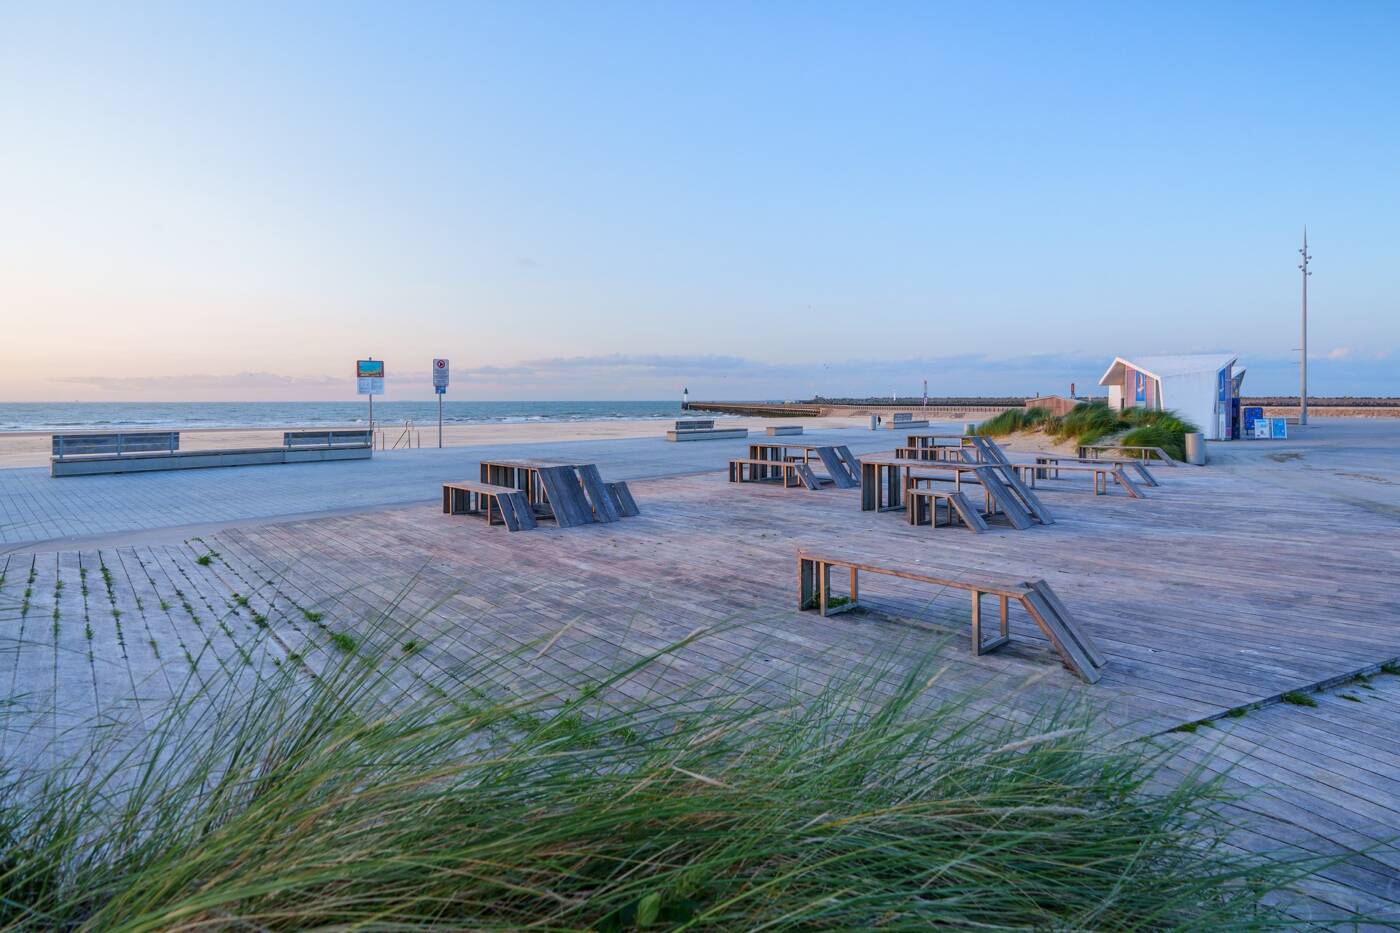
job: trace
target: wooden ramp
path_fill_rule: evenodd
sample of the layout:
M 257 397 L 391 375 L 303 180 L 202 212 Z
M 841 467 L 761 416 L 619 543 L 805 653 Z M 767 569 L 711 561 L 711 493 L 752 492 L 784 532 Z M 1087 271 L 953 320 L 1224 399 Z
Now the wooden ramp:
M 577 471 L 582 487 L 591 506 L 594 519 L 599 522 L 608 523 L 618 521 L 622 516 L 615 503 L 608 493 L 595 464 L 579 466 Z
M 1053 524 L 1054 520 L 1048 509 L 1021 479 L 1017 474 L 1015 466 L 1009 464 L 999 447 L 992 445 L 996 454 L 989 455 L 984 451 L 984 457 L 991 456 L 1000 457 L 1001 461 L 984 462 L 977 471 L 978 478 L 992 491 L 993 497 L 1017 528 L 1028 527 L 1031 520 L 1046 525 Z M 964 460 L 971 464 L 977 463 L 976 457 L 964 447 L 961 452 Z M 1016 513 L 1025 514 L 1027 525 L 1017 524 L 1017 519 L 1013 517 Z M 1003 500 L 1012 501 L 1015 508 L 1008 511 L 1003 504 Z
M 1144 463 L 1137 460 L 1125 460 L 1119 466 L 1132 469 L 1137 473 L 1139 478 L 1147 485 L 1151 487 L 1158 487 L 1160 484 Z
M 640 514 L 639 509 L 625 481 L 609 482 L 604 485 L 619 514 L 623 517 L 634 517 Z
M 794 464 L 794 468 L 797 475 L 807 489 L 812 490 L 820 490 L 822 485 L 820 481 L 812 471 L 809 465 L 805 463 L 799 462 Z
M 998 509 L 1016 529 L 1023 530 L 1032 527 L 1035 521 L 1020 499 L 1006 483 L 1002 481 L 1000 472 L 989 465 L 983 465 L 976 470 L 976 474 Z
M 999 464 L 1004 466 L 1011 465 L 1004 452 L 996 442 L 990 438 L 982 435 L 973 434 L 968 436 L 972 445 L 982 453 L 984 462 Z
M 547 498 L 559 527 L 574 527 L 594 522 L 593 509 L 585 497 L 582 484 L 574 466 L 561 465 L 541 468 L 538 472 Z
M 839 445 L 834 448 L 841 461 L 846 467 L 856 486 L 860 485 L 861 469 L 859 460 L 853 455 L 848 446 L 844 445 Z
M 510 532 L 535 528 L 537 524 L 533 511 L 523 491 L 516 491 L 511 493 L 501 493 L 496 499 L 501 517 Z
M 1022 603 L 1068 666 L 1087 682 L 1096 683 L 1107 660 L 1087 633 L 1080 628 L 1062 602 L 1044 579 L 1026 583 L 1027 594 Z
M 962 522 L 971 530 L 976 533 L 981 533 L 989 530 L 989 526 L 980 512 L 961 491 L 956 491 L 946 496 L 951 508 L 955 508 Z
M 1142 499 L 1147 498 L 1145 494 L 1126 473 L 1121 466 L 1114 470 L 1113 475 L 1114 479 L 1124 490 L 1131 497 L 1137 499 Z
M 824 446 L 816 449 L 818 455 L 835 485 L 840 488 L 854 488 L 859 485 L 858 477 L 853 477 L 838 453 L 837 448 L 830 446 Z

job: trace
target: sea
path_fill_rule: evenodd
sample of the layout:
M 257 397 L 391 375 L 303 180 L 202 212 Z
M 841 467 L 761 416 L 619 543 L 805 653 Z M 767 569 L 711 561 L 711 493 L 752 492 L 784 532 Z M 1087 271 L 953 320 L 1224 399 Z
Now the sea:
M 369 411 L 365 400 L 349 402 L 194 402 L 162 403 L 138 402 L 0 403 L 0 432 L 139 429 L 265 427 L 271 428 L 366 425 Z M 684 416 L 678 401 L 443 401 L 443 423 L 468 424 L 595 421 L 599 420 L 672 419 Z M 381 424 L 402 424 L 407 420 L 426 425 L 436 423 L 439 409 L 436 401 L 375 401 L 374 419 Z

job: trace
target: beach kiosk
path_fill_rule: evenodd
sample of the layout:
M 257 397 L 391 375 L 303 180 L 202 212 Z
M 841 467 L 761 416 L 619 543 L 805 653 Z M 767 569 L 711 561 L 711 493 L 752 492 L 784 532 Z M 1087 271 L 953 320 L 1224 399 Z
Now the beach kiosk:
M 1134 406 L 1156 410 L 1170 409 L 1199 426 L 1208 440 L 1225 440 L 1235 437 L 1236 416 L 1241 379 L 1235 378 L 1234 369 L 1238 357 L 1228 354 L 1202 354 L 1196 355 L 1158 356 L 1126 358 L 1117 356 L 1098 383 L 1108 389 L 1110 407 L 1120 411 Z

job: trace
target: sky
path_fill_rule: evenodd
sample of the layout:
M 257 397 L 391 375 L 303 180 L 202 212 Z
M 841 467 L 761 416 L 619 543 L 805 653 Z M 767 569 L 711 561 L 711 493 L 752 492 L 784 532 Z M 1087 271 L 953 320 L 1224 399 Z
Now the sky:
M 430 359 L 452 360 L 452 399 L 558 399 L 761 398 L 887 394 L 1018 394 L 1085 389 L 1117 355 L 1231 351 L 1247 367 L 1246 394 L 1297 392 L 1300 233 L 1307 224 L 1311 249 L 1309 373 L 1314 394 L 1400 394 L 1400 3 L 1373 3 L 653 3 L 0 3 L 0 401 L 353 399 L 355 358 L 385 359 L 387 398 L 431 398 Z

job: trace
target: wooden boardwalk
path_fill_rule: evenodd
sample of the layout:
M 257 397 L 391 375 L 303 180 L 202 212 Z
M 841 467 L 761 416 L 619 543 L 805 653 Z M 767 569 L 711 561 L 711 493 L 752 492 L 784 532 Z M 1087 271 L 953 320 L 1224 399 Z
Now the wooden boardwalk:
M 625 522 L 559 528 L 544 524 L 526 536 L 443 513 L 432 503 L 231 529 L 181 543 L 0 556 L 0 680 L 9 699 L 0 752 L 13 761 L 34 750 L 33 727 L 71 751 L 83 741 L 65 730 L 97 712 L 150 710 L 187 679 L 231 673 L 252 682 L 272 664 L 303 661 L 313 669 L 344 652 L 415 644 L 418 670 L 450 671 L 500 658 L 493 689 L 567 689 L 581 677 L 649 656 L 701 630 L 707 634 L 618 687 L 632 698 L 669 697 L 701 678 L 724 676 L 775 702 L 814 693 L 828 676 L 875 662 L 909 663 L 934 651 L 942 672 L 931 692 L 979 691 L 978 709 L 1016 718 L 1067 698 L 1099 710 L 1111 742 L 1136 740 L 1375 667 L 1400 657 L 1400 592 L 1393 584 L 1400 527 L 1392 516 L 1254 481 L 1246 472 L 1177 470 L 1147 500 L 1092 496 L 1084 484 L 1044 482 L 1038 491 L 1057 518 L 1054 525 L 981 534 L 907 525 L 901 513 L 861 512 L 859 490 L 796 491 L 727 483 L 719 472 L 632 482 L 642 514 Z M 1328 696 L 1315 711 L 1276 705 L 1177 740 L 1187 761 L 1226 735 L 1221 761 L 1240 760 L 1239 780 L 1278 779 L 1287 791 L 1262 794 L 1254 804 L 1271 823 L 1260 835 L 1349 850 L 1392 836 L 1397 825 L 1395 731 L 1400 678 L 1377 677 L 1363 704 Z M 1100 683 L 1088 687 L 1063 668 L 1029 619 L 1013 616 L 1011 646 L 979 658 L 967 650 L 967 595 L 873 577 L 861 587 L 868 610 L 825 619 L 795 610 L 794 554 L 799 545 L 849 547 L 907 564 L 959 565 L 987 574 L 1047 580 L 1109 658 Z M 1316 880 L 1319 916 L 1398 901 L 1399 859 L 1372 851 Z M 1339 832 L 1303 820 L 1304 812 L 1321 813 Z

